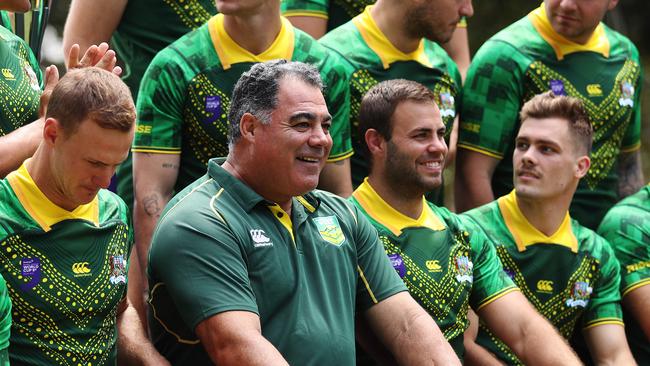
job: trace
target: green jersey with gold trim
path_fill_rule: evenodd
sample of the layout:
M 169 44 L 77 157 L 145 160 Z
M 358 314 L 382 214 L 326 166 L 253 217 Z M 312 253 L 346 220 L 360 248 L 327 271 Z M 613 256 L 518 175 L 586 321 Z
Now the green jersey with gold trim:
M 493 202 L 460 215 L 467 224 L 482 229 L 496 246 L 496 251 L 506 272 L 536 309 L 552 323 L 564 337 L 568 338 L 576 327 L 587 328 L 604 324 L 623 324 L 619 290 L 620 281 L 619 264 L 609 243 L 591 230 L 581 225 L 567 214 L 558 230 L 550 236 L 545 235 L 532 226 L 519 209 L 514 191 Z M 508 364 L 522 364 L 515 354 L 481 323 L 477 342 Z
M 0 108 L 0 136 L 7 134 L 37 119 L 41 93 L 42 75 L 39 65 L 29 46 L 20 38 L 15 35 L 7 28 L 0 27 L 0 98 L 2 102 L 2 108 Z
M 1 12 L 0 10 L 0 26 L 12 31 L 11 20 L 7 11 L 2 10 Z
M 423 199 L 423 210 L 421 216 L 416 220 L 406 216 L 395 210 L 379 196 L 366 179 L 355 191 L 350 199 L 366 216 L 377 230 L 386 253 L 413 297 L 433 318 L 462 361 L 464 355 L 463 334 L 468 326 L 467 312 L 470 306 L 476 310 L 517 288 L 503 270 L 493 246 L 481 230 L 468 231 L 456 215 L 443 208 L 438 207 Z
M 618 182 L 617 167 L 619 154 L 639 149 L 641 120 L 640 92 L 642 70 L 637 49 L 628 39 L 603 24 L 599 25 L 591 39 L 584 46 L 571 42 L 554 32 L 545 14 L 543 6 L 491 38 L 481 47 L 472 61 L 464 86 L 458 146 L 500 159 L 492 178 L 492 188 L 496 197 L 506 194 L 513 188 L 512 157 L 515 139 L 520 123 L 518 114 L 523 104 L 535 95 L 550 90 L 556 94 L 573 96 L 583 101 L 594 128 L 594 140 L 591 154 L 592 165 L 586 177 L 581 180 L 570 209 L 571 215 L 584 225 L 595 230 L 608 209 L 618 201 Z
M 177 192 L 205 173 L 205 168 L 210 158 L 224 156 L 228 153 L 227 135 L 228 127 L 227 117 L 231 93 L 239 77 L 256 63 L 280 58 L 312 64 L 319 69 L 326 88 L 324 94 L 328 109 L 333 116 L 333 122 L 330 133 L 334 142 L 328 161 L 343 160 L 351 155 L 349 131 L 349 93 L 348 80 L 343 68 L 344 60 L 328 51 L 305 33 L 292 27 L 286 19 L 282 18 L 282 29 L 273 44 L 261 54 L 254 55 L 237 45 L 226 32 L 223 26 L 223 15 L 219 14 L 199 29 L 186 35 L 159 53 L 152 62 L 143 80 L 138 101 L 138 118 L 133 151 L 174 154 L 181 154 L 181 166 L 176 185 Z
M 361 146 L 365 143 L 359 132 L 358 114 L 361 101 L 367 91 L 380 82 L 387 80 L 401 78 L 419 82 L 433 91 L 447 130 L 447 141 L 451 132 L 462 84 L 460 74 L 454 62 L 440 46 L 433 42 L 423 39 L 416 51 L 406 54 L 395 48 L 377 26 L 370 14 L 370 6 L 364 12 L 349 22 L 325 35 L 319 42 L 340 54 L 349 62 L 348 72 L 351 76 L 350 92 L 352 145 L 355 153 L 351 159 L 353 185 L 358 186 L 368 174 L 368 158 Z
M 363 12 L 366 6 L 374 4 L 376 0 L 282 0 L 281 5 L 281 10 L 284 16 L 306 16 L 327 19 L 327 31 L 334 29 L 347 22 L 359 14 Z
M 0 272 L 7 282 L 9 295 L 12 301 L 12 326 L 9 353 L 12 364 L 67 365 L 114 365 L 116 361 L 116 347 L 117 339 L 116 316 L 118 305 L 126 296 L 127 260 L 133 240 L 127 208 L 118 196 L 106 190 L 101 190 L 92 202 L 78 207 L 73 211 L 64 210 L 47 199 L 34 182 L 24 164 L 20 169 L 9 174 L 0 184 Z
M 621 265 L 621 285 L 620 289 L 623 297 L 636 289 L 650 284 L 650 219 L 650 186 L 646 186 L 635 194 L 626 198 L 613 207 L 604 218 L 598 230 L 601 235 L 610 242 Z M 624 317 L 626 321 L 626 330 L 628 342 L 637 362 L 641 365 L 650 364 L 650 343 L 633 315 L 624 310 Z

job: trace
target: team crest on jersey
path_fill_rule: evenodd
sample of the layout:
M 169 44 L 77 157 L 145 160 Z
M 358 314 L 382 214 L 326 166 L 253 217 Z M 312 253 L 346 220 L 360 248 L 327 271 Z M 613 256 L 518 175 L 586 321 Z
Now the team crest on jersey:
M 589 286 L 586 282 L 579 281 L 574 284 L 572 291 L 572 297 L 566 301 L 566 305 L 570 307 L 586 307 L 589 301 L 590 296 L 593 292 L 593 288 Z
M 455 117 L 456 112 L 455 111 L 455 99 L 449 92 L 445 92 L 440 94 L 440 109 L 441 117 Z
M 553 93 L 558 96 L 566 96 L 566 93 L 564 84 L 561 80 L 553 79 L 554 80 L 550 80 L 550 88 Z
M 30 85 L 34 90 L 39 91 L 40 91 L 40 86 L 36 74 L 29 63 L 25 62 L 23 65 L 23 69 L 26 75 L 30 81 Z
M 41 279 L 42 271 L 40 260 L 38 257 L 33 257 L 29 258 L 21 258 L 21 274 L 24 280 L 31 276 L 31 278 L 28 282 L 21 284 L 22 291 L 28 291 L 33 289 L 39 283 Z
M 621 83 L 621 97 L 619 100 L 619 105 L 622 106 L 626 106 L 633 107 L 634 103 L 633 99 L 635 90 L 633 85 L 629 82 L 625 81 Z
M 109 279 L 110 283 L 115 285 L 120 284 L 126 284 L 126 261 L 123 255 L 111 255 L 110 260 L 110 272 L 111 274 Z
M 221 115 L 222 108 L 222 104 L 221 97 L 219 96 L 207 96 L 206 98 L 205 111 L 211 113 L 212 113 L 217 116 Z
M 319 217 L 313 218 L 313 222 L 315 223 L 321 238 L 329 243 L 334 245 L 339 246 L 345 241 L 345 237 L 336 217 L 334 216 L 328 216 L 326 217 Z
M 388 254 L 388 257 L 393 267 L 401 278 L 403 278 L 406 274 L 406 267 L 404 263 L 403 259 L 401 255 L 397 253 L 393 253 L 395 254 Z
M 473 264 L 467 256 L 457 256 L 455 259 L 455 266 L 457 274 L 456 278 L 459 283 L 466 282 L 473 283 Z

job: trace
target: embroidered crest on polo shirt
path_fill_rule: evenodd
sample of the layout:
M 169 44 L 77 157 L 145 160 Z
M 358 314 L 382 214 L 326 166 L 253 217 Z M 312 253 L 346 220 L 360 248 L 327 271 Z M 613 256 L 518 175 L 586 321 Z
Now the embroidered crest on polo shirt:
M 334 245 L 339 246 L 345 242 L 345 237 L 336 217 L 334 216 L 329 216 L 325 217 L 317 217 L 312 219 L 315 224 L 322 239 L 329 243 Z

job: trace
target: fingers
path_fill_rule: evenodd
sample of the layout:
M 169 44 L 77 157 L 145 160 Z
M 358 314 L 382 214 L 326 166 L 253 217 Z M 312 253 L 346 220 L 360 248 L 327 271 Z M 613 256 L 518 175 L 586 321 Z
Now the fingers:
M 109 45 L 105 42 L 103 42 L 99 45 L 93 45 L 88 48 L 81 59 L 81 60 L 78 59 L 80 51 L 79 50 L 79 46 L 76 44 L 72 46 L 68 58 L 68 69 L 79 68 L 91 66 L 95 66 L 114 73 L 119 76 L 122 72 L 122 69 L 116 65 L 117 59 L 115 51 L 109 49 Z
M 78 63 L 78 59 L 80 51 L 80 48 L 78 44 L 73 44 L 70 49 L 66 63 L 67 69 L 72 69 L 77 67 Z
M 57 67 L 53 65 L 51 65 L 45 69 L 45 86 L 40 98 L 39 117 L 44 117 L 47 111 L 47 107 L 52 91 L 58 82 L 59 78 L 59 75 Z

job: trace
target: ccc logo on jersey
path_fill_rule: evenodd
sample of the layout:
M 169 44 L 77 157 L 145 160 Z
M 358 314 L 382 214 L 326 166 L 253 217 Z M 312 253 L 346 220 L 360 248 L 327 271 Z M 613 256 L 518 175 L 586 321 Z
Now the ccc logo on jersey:
M 89 262 L 77 262 L 79 263 L 74 263 L 72 266 L 72 270 L 76 277 L 77 276 L 81 276 L 88 275 L 91 271 L 91 269 L 87 266 L 89 266 Z
M 586 88 L 587 91 L 589 96 L 592 97 L 602 96 L 603 94 L 602 89 L 600 84 L 588 84 Z
M 547 293 L 551 293 L 553 290 L 553 281 L 547 280 L 539 280 L 537 283 L 537 291 L 540 292 Z
M 425 264 L 427 268 L 430 272 L 441 272 L 442 270 L 438 260 L 427 260 Z

